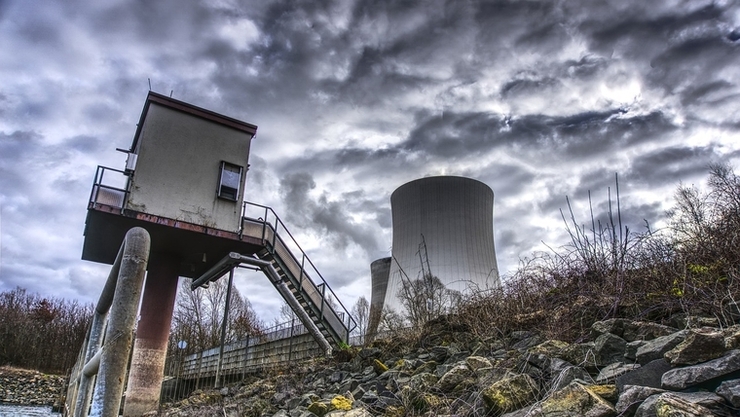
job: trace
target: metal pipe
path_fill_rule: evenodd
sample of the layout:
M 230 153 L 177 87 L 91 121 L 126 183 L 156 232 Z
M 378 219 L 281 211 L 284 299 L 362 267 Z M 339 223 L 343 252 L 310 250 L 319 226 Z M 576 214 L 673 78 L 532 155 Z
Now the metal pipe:
M 270 262 L 253 257 L 245 256 L 235 252 L 231 252 L 191 284 L 191 289 L 194 289 L 221 276 L 229 269 L 243 263 L 259 267 L 268 277 L 273 283 L 280 294 L 298 316 L 301 321 L 319 344 L 325 352 L 326 356 L 330 356 L 332 351 L 332 347 L 311 319 L 290 290 L 280 277 L 275 269 Z M 323 307 L 321 314 L 323 318 Z
M 215 280 L 219 278 L 240 263 L 239 254 L 231 251 L 227 256 L 218 261 L 215 265 L 210 268 L 198 278 L 191 283 L 191 290 L 194 290 L 202 285 Z
M 132 344 L 134 327 L 151 244 L 149 233 L 144 228 L 136 227 L 128 231 L 123 243 L 117 282 L 113 296 L 110 300 L 110 316 L 105 335 L 105 345 L 102 351 L 97 381 L 95 387 L 91 411 L 91 416 L 118 416 L 130 352 Z M 107 294 L 101 294 L 101 302 L 107 303 Z M 106 291 L 110 288 L 106 283 Z
M 102 354 L 102 349 L 96 353 L 91 359 L 91 360 L 86 363 L 82 370 L 82 374 L 87 378 L 91 378 L 98 373 L 101 358 Z
M 229 278 L 225 304 L 223 320 L 222 321 L 218 362 L 216 372 L 214 388 L 220 388 L 220 375 L 223 363 L 223 355 L 228 319 L 228 314 L 230 307 L 230 302 L 233 282 L 234 272 L 233 267 L 229 272 Z
M 278 291 L 288 303 L 304 325 L 324 351 L 326 356 L 331 356 L 332 351 L 332 347 L 306 312 L 280 277 L 275 269 L 270 262 L 246 256 L 231 252 L 228 256 L 236 255 L 241 262 L 260 267 L 272 282 Z
M 88 341 L 86 348 L 85 358 L 83 362 L 83 371 L 80 376 L 79 387 L 75 404 L 73 411 L 75 417 L 86 417 L 88 414 L 89 406 L 93 393 L 93 386 L 94 380 L 93 376 L 97 373 L 97 369 L 92 375 L 85 374 L 84 370 L 88 364 L 100 350 L 102 346 L 105 327 L 115 291 L 119 276 L 121 262 L 126 244 L 127 234 L 119 249 L 118 253 L 109 273 L 98 301 L 95 308 L 92 322 L 90 328 Z

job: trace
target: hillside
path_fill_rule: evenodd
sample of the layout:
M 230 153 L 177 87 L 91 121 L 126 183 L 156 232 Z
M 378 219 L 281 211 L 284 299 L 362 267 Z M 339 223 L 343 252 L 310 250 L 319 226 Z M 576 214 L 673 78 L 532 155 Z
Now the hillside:
M 429 323 L 421 333 L 377 341 L 367 348 L 341 351 L 333 359 L 297 363 L 289 368 L 277 369 L 223 389 L 197 391 L 189 398 L 167 406 L 157 415 L 171 417 L 201 416 L 346 417 L 395 416 L 499 416 L 512 417 L 535 416 L 732 416 L 740 414 L 740 325 L 718 329 L 716 318 L 676 316 L 674 324 L 679 327 L 622 319 L 614 319 L 593 323 L 589 341 L 574 343 L 545 338 L 533 331 L 515 331 L 506 337 L 478 338 L 452 315 Z

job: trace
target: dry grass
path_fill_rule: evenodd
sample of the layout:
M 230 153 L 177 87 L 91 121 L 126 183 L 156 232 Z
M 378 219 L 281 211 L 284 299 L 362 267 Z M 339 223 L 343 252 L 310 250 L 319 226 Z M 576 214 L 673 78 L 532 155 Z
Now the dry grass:
M 560 249 L 523 260 L 515 274 L 499 290 L 476 294 L 459 308 L 458 319 L 480 336 L 491 336 L 492 332 L 504 335 L 514 330 L 538 330 L 548 337 L 568 341 L 579 341 L 588 337 L 590 326 L 594 321 L 617 317 L 660 322 L 666 322 L 676 313 L 716 317 L 724 325 L 735 324 L 738 320 L 731 307 L 740 299 L 740 278 L 737 273 L 740 262 L 740 178 L 727 166 L 713 166 L 710 171 L 709 192 L 704 194 L 693 188 L 679 187 L 675 195 L 676 207 L 670 212 L 671 226 L 659 232 L 632 233 L 627 227 L 622 227 L 619 213 L 610 214 L 605 225 L 592 220 L 590 229 L 578 226 L 572 214 L 563 217 L 572 241 Z

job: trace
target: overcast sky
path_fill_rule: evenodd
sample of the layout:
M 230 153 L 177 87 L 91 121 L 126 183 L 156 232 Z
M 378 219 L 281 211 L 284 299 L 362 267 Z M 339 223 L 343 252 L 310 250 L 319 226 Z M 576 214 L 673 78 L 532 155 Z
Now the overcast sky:
M 80 260 L 86 205 L 97 164 L 122 168 L 126 156 L 114 149 L 129 147 L 148 89 L 173 97 L 259 126 L 250 158 L 246 199 L 275 207 L 345 304 L 370 293 L 370 261 L 391 255 L 390 193 L 403 183 L 429 175 L 463 175 L 488 184 L 495 192 L 494 224 L 498 263 L 503 276 L 534 250 L 566 243 L 559 211 L 568 196 L 578 203 L 576 215 L 587 221 L 587 193 L 591 189 L 597 213 L 604 213 L 615 172 L 619 174 L 622 212 L 632 230 L 643 230 L 643 219 L 659 226 L 678 183 L 704 185 L 709 163 L 724 162 L 740 167 L 740 7 L 735 1 L 554 0 L 338 1 L 182 1 L 0 0 L 0 292 L 20 286 L 42 294 L 87 302 L 97 300 L 109 267 Z M 277 301 L 266 279 L 250 272 L 237 281 L 262 316 L 269 320 Z

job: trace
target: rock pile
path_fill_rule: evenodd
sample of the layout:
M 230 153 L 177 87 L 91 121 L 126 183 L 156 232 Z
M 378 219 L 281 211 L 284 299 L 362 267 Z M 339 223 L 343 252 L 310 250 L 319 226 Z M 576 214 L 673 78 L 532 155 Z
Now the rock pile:
M 740 325 L 719 329 L 709 319 L 695 320 L 680 329 L 663 325 L 619 319 L 613 319 L 593 324 L 591 341 L 571 344 L 556 340 L 545 340 L 537 334 L 525 331 L 515 332 L 504 338 L 479 339 L 461 329 L 429 326 L 417 344 L 403 352 L 385 342 L 348 354 L 345 362 L 326 364 L 314 363 L 278 377 L 211 392 L 202 392 L 160 413 L 166 416 L 210 415 L 292 417 L 351 417 L 420 415 L 435 416 L 585 416 L 600 417 L 623 416 L 740 416 Z
M 22 405 L 53 405 L 59 401 L 64 388 L 65 378 L 61 376 L 49 375 L 34 371 L 4 366 L 0 368 L 0 402 L 10 403 Z

